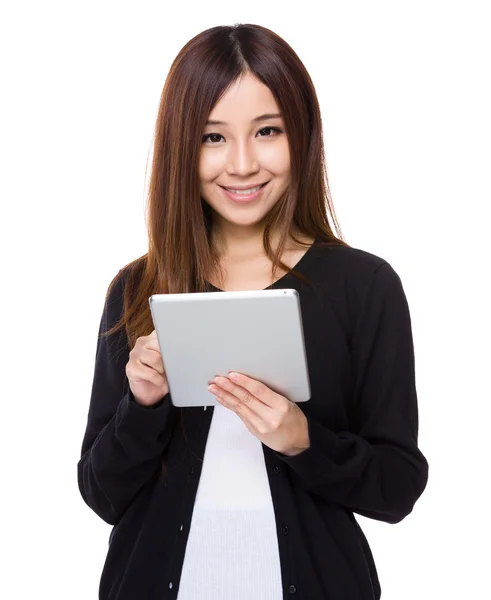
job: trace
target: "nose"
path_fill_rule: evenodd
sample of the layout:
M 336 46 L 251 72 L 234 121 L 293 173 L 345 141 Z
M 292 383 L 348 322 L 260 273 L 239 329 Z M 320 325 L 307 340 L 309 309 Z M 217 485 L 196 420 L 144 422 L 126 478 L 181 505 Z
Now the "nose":
M 231 144 L 228 155 L 227 166 L 227 173 L 230 175 L 246 176 L 259 170 L 259 164 L 254 147 L 247 139 L 243 139 Z

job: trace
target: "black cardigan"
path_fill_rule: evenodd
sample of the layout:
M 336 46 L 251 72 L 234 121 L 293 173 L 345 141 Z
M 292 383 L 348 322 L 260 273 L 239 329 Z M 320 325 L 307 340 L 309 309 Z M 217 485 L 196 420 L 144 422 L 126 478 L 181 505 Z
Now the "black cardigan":
M 298 404 L 307 416 L 311 448 L 289 458 L 262 445 L 276 518 L 284 599 L 321 600 L 379 600 L 381 590 L 370 547 L 353 513 L 392 524 L 406 518 L 427 485 L 428 462 L 417 446 L 418 414 L 413 343 L 409 309 L 400 278 L 391 265 L 376 255 L 354 248 L 314 244 L 295 267 L 311 281 L 309 285 L 289 273 L 270 287 L 279 289 L 294 288 L 299 292 L 312 393 L 310 401 Z M 168 394 L 157 406 L 147 409 L 135 403 L 125 373 L 129 350 L 126 335 L 121 332 L 97 342 L 94 377 L 87 423 L 78 469 L 79 490 L 86 503 L 101 519 L 114 526 L 100 584 L 100 600 L 163 600 L 176 598 L 213 407 L 175 408 Z M 99 332 L 111 328 L 122 312 L 123 272 L 104 307 Z M 164 475 L 161 468 L 162 457 L 168 467 Z

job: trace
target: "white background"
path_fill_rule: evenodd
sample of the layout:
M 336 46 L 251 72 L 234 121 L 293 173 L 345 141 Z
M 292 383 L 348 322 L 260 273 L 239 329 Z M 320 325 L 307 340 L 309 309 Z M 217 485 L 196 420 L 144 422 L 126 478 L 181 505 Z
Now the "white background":
M 331 190 L 344 235 L 351 245 L 384 257 L 401 276 L 411 310 L 416 357 L 420 423 L 419 445 L 430 463 L 430 483 L 411 514 L 397 526 L 357 517 L 368 538 L 376 560 L 384 600 L 489 599 L 489 488 L 490 318 L 488 226 L 491 160 L 489 3 L 472 1 L 300 2 L 106 2 L 16 2 L 0 13 L 1 97 L 0 124 L 1 162 L 2 338 L 1 501 L 3 554 L 0 596 L 6 599 L 95 600 L 111 529 L 83 503 L 77 487 L 76 469 L 86 422 L 99 322 L 108 283 L 122 266 L 147 251 L 144 207 L 152 140 L 160 93 L 172 60 L 190 38 L 211 26 L 251 22 L 271 28 L 294 48 L 312 76 L 321 103 Z

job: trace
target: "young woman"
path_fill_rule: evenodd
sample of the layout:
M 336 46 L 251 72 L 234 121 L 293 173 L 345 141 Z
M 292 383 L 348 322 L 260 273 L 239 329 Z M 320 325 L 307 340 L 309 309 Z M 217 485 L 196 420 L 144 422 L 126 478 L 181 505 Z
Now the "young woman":
M 400 278 L 385 259 L 350 246 L 331 231 L 328 215 L 336 222 L 326 176 L 319 105 L 309 74 L 290 46 L 271 31 L 253 24 L 208 29 L 189 41 L 175 59 L 164 86 L 157 123 L 149 198 L 149 252 L 120 270 L 109 286 L 100 327 L 88 421 L 77 472 L 81 495 L 90 508 L 113 528 L 100 585 L 101 600 L 279 600 L 293 597 L 308 600 L 378 600 L 382 594 L 370 547 L 353 513 L 394 524 L 407 516 L 427 485 L 428 463 L 417 446 L 418 416 L 412 332 L 408 306 Z M 300 295 L 312 395 L 309 401 L 298 405 L 243 374 L 218 378 L 208 388 L 220 405 L 180 409 L 173 405 L 147 301 L 150 294 L 295 288 Z

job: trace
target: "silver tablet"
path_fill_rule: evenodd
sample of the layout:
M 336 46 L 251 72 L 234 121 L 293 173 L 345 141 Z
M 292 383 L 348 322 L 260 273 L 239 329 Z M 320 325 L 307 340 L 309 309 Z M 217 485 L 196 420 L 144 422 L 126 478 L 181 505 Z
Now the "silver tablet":
M 301 315 L 299 293 L 293 289 L 167 294 L 152 295 L 149 299 L 150 308 L 168 380 L 172 401 L 175 406 L 183 407 L 220 405 L 207 389 L 210 381 L 217 375 L 227 376 L 229 371 L 243 373 L 262 382 L 295 403 L 310 400 L 311 393 Z

